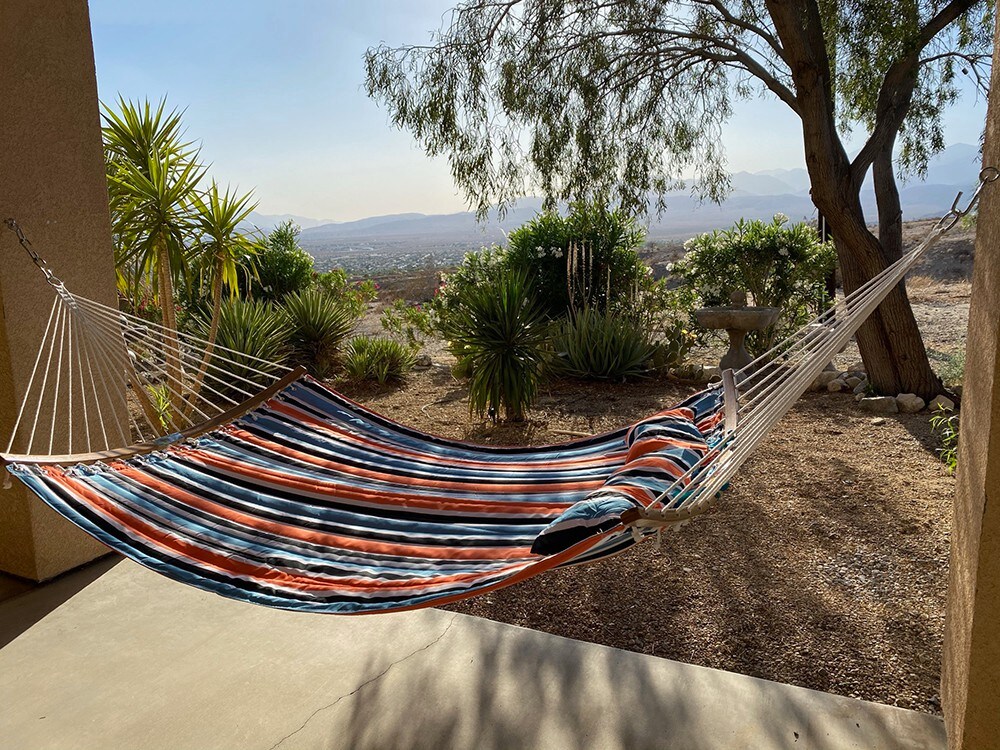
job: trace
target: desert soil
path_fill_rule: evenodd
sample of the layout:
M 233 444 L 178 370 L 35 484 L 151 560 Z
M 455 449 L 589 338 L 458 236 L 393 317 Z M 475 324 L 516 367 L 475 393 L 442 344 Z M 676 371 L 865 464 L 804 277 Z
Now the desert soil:
M 875 418 L 860 412 L 850 394 L 807 394 L 755 454 L 712 511 L 678 530 L 607 561 L 553 572 L 530 581 L 451 606 L 453 610 L 582 640 L 933 713 L 940 713 L 939 683 L 947 576 L 953 480 L 935 455 L 939 444 L 926 413 Z M 669 379 L 622 384 L 564 381 L 547 384 L 526 424 L 493 426 L 469 416 L 466 385 L 451 376 L 451 360 L 439 342 L 430 342 L 431 369 L 413 372 L 401 388 L 338 384 L 343 391 L 385 415 L 427 431 L 482 443 L 543 444 L 567 439 L 566 431 L 594 433 L 624 425 L 676 402 L 697 386 Z M 971 235 L 959 232 L 937 248 L 911 276 L 911 297 L 929 349 L 946 356 L 964 348 L 971 263 Z M 909 241 L 924 236 L 928 223 L 908 225 Z M 856 348 L 840 355 L 845 363 L 857 361 Z M 363 328 L 377 330 L 376 318 L 368 317 Z

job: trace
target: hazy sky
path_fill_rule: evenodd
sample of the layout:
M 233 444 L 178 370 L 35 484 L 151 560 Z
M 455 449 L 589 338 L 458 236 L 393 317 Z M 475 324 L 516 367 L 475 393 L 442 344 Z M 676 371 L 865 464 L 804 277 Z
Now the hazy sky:
M 204 158 L 212 164 L 211 173 L 218 181 L 255 189 L 262 213 L 287 213 L 342 221 L 380 214 L 404 212 L 441 213 L 465 210 L 464 200 L 456 193 L 444 160 L 427 158 L 407 133 L 392 129 L 385 112 L 362 92 L 364 50 L 383 41 L 393 45 L 426 42 L 452 4 L 447 0 L 169 0 L 90 0 L 99 91 L 103 101 L 113 101 L 119 93 L 132 99 L 167 97 L 169 105 L 187 109 L 184 119 L 190 136 L 202 140 Z M 803 161 L 799 123 L 786 107 L 770 99 L 740 103 L 724 137 L 732 171 L 802 167 Z M 947 115 L 947 143 L 977 143 L 985 116 L 985 102 L 974 103 L 970 94 Z

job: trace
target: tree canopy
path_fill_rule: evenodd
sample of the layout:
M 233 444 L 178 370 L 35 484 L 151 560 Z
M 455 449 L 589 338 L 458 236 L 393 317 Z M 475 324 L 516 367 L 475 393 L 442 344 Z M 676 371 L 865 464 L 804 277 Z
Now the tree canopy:
M 928 158 L 943 147 L 942 113 L 961 94 L 963 78 L 985 93 L 991 48 L 993 3 L 967 0 L 813 0 L 779 3 L 718 0 L 467 0 L 457 6 L 429 44 L 394 48 L 385 44 L 367 51 L 367 91 L 387 105 L 393 124 L 411 131 L 429 154 L 447 156 L 455 182 L 482 215 L 494 204 L 504 205 L 527 193 L 539 192 L 551 201 L 594 198 L 644 210 L 651 194 L 662 208 L 665 193 L 679 186 L 682 174 L 693 174 L 699 194 L 717 200 L 729 186 L 720 134 L 738 99 L 772 94 L 802 117 L 808 117 L 792 72 L 798 63 L 776 25 L 791 14 L 803 29 L 810 14 L 819 18 L 828 58 L 828 79 L 815 84 L 829 87 L 839 136 L 864 131 L 868 136 L 852 167 L 863 178 L 879 152 L 899 140 L 898 167 L 919 174 L 925 170 Z

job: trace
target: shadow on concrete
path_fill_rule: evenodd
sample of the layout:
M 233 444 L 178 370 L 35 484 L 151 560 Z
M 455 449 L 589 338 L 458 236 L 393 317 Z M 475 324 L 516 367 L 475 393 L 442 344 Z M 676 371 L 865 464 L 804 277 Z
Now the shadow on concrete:
M 31 586 L 25 592 L 0 603 L 0 648 L 5 646 L 21 634 L 89 585 L 122 560 L 118 554 L 110 554 L 93 562 L 57 577 L 44 583 Z
M 516 629 L 480 628 L 450 649 L 447 637 L 420 655 L 421 663 L 368 682 L 352 694 L 343 714 L 335 718 L 327 736 L 308 735 L 322 747 L 381 748 L 475 747 L 481 750 L 546 747 L 603 748 L 674 748 L 678 750 L 741 747 L 792 747 L 800 738 L 810 747 L 835 747 L 848 738 L 861 741 L 860 747 L 934 747 L 921 736 L 899 726 L 895 712 L 871 710 L 866 704 L 678 663 L 670 671 L 648 658 L 565 639 L 518 638 Z

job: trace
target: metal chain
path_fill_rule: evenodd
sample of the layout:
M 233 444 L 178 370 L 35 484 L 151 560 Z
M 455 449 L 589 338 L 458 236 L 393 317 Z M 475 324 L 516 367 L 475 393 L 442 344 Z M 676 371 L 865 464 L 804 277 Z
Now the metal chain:
M 58 290 L 64 286 L 62 281 L 54 275 L 48 264 L 35 250 L 21 228 L 13 218 L 6 218 L 3 223 L 17 236 L 18 241 L 27 253 L 35 265 L 40 269 L 48 283 Z
M 958 205 L 963 195 L 962 190 L 958 193 L 950 209 L 938 222 L 935 228 L 945 233 L 952 228 L 965 216 L 972 212 L 978 202 L 981 193 L 984 187 L 1000 178 L 1000 170 L 992 166 L 987 166 L 979 173 L 979 182 L 965 209 L 960 209 Z

